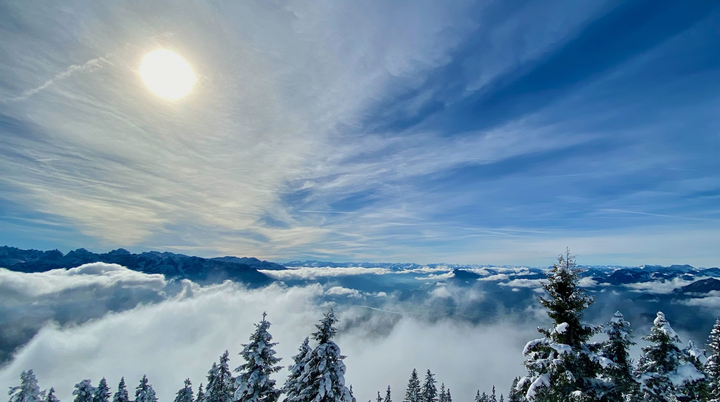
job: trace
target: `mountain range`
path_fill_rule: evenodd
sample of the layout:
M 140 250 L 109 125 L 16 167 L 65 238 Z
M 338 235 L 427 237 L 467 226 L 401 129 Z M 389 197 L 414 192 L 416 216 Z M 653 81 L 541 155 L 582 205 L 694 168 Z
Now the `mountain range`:
M 250 257 L 236 257 L 232 256 L 205 258 L 174 253 L 153 251 L 135 254 L 121 248 L 105 253 L 94 253 L 82 248 L 64 254 L 58 250 L 26 250 L 2 245 L 0 249 L 0 267 L 21 272 L 41 272 L 61 268 L 70 268 L 94 262 L 115 263 L 130 269 L 149 274 L 162 274 L 169 279 L 185 278 L 200 282 L 220 282 L 226 279 L 242 282 L 251 286 L 262 286 L 275 280 L 261 271 L 275 271 L 301 267 L 308 268 L 347 268 L 351 267 L 380 268 L 393 272 L 407 272 L 424 268 L 438 269 L 443 268 L 453 272 L 456 278 L 481 278 L 475 272 L 480 268 L 489 275 L 501 274 L 513 266 L 501 266 L 446 264 L 389 263 L 352 262 L 292 261 L 283 265 Z M 583 266 L 584 270 L 581 276 L 601 284 L 618 285 L 671 280 L 679 278 L 685 281 L 699 280 L 677 291 L 681 293 L 706 293 L 720 288 L 720 268 L 696 268 L 689 265 L 673 265 L 669 266 L 644 265 L 636 267 L 616 266 Z M 546 268 L 531 268 L 512 276 L 517 279 L 542 279 Z

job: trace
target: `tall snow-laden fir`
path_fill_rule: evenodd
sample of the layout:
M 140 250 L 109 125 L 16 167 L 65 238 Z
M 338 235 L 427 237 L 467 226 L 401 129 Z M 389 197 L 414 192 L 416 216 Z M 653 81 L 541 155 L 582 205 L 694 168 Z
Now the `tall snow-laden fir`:
M 603 375 L 610 381 L 613 387 L 605 397 L 605 401 L 622 402 L 636 397 L 639 389 L 639 385 L 632 374 L 633 369 L 632 365 L 632 361 L 629 356 L 629 348 L 636 343 L 632 341 L 632 330 L 629 322 L 625 321 L 623 315 L 618 311 L 613 316 L 608 323 L 603 326 L 603 331 L 609 339 L 602 344 L 601 355 L 613 363 L 605 366 L 602 371 Z
M 75 389 L 72 394 L 75 395 L 74 402 L 92 402 L 94 397 L 95 389 L 92 385 L 90 379 L 85 379 L 75 385 Z
M 650 334 L 641 339 L 651 343 L 643 348 L 635 373 L 639 380 L 643 399 L 649 402 L 664 402 L 668 400 L 680 400 L 688 398 L 692 400 L 698 399 L 704 376 L 678 347 L 681 341 L 678 335 L 672 328 L 662 312 L 658 312 Z
M 705 371 L 707 375 L 708 389 L 709 398 L 711 402 L 720 402 L 720 319 L 718 319 L 715 324 L 710 333 L 708 346 L 710 355 L 705 364 Z
M 438 402 L 446 402 L 447 399 L 447 395 L 444 383 L 441 383 L 440 390 L 438 394 Z
M 349 390 L 345 385 L 344 375 L 346 368 L 339 347 L 332 339 L 336 334 L 335 324 L 337 320 L 331 308 L 316 325 L 317 331 L 311 335 L 318 344 L 313 350 L 300 378 L 301 387 L 298 397 L 300 401 L 317 402 L 352 402 L 352 397 Z
M 8 394 L 10 397 L 9 402 L 42 402 L 45 394 L 40 391 L 37 380 L 32 370 L 31 370 L 21 372 L 21 384 L 18 386 L 10 387 Z
M 109 402 L 110 397 L 111 393 L 107 384 L 107 380 L 103 377 L 100 381 L 97 387 L 93 396 L 93 402 Z
M 524 348 L 525 364 L 528 375 L 519 381 L 518 386 L 530 402 L 541 402 L 596 401 L 601 399 L 608 387 L 597 378 L 604 358 L 597 356 L 587 342 L 598 328 L 581 324 L 583 312 L 593 301 L 578 285 L 581 270 L 577 267 L 574 257 L 567 251 L 565 255 L 561 254 L 542 285 L 548 295 L 540 298 L 540 302 L 553 322 L 555 327 L 551 329 L 537 328 L 545 337 L 529 342 Z
M 282 359 L 275 357 L 273 346 L 278 344 L 272 342 L 272 337 L 268 330 L 271 324 L 266 318 L 266 313 L 263 313 L 263 317 L 259 324 L 256 324 L 256 329 L 250 338 L 250 343 L 243 345 L 244 349 L 240 354 L 246 362 L 235 369 L 239 374 L 236 379 L 235 385 L 236 389 L 234 397 L 236 402 L 276 402 L 282 390 L 275 388 L 275 380 L 270 378 L 270 375 L 280 370 L 283 367 L 275 365 Z
M 410 377 L 406 391 L 405 397 L 403 401 L 406 402 L 420 402 L 420 392 L 421 394 L 420 386 L 420 382 L 417 371 L 416 369 L 413 369 Z
M 421 394 L 420 397 L 422 402 L 437 402 L 437 397 L 438 393 L 435 385 L 437 381 L 435 380 L 434 376 L 428 368 L 421 390 Z
M 220 358 L 219 362 L 212 365 L 207 377 L 208 382 L 207 383 L 203 400 L 205 402 L 233 402 L 234 396 L 234 379 L 231 374 L 228 364 L 229 358 L 229 352 L 226 350 Z
M 283 387 L 283 392 L 286 396 L 283 400 L 283 402 L 307 402 L 300 400 L 300 393 L 303 387 L 301 379 L 304 373 L 305 367 L 310 359 L 312 353 L 312 349 L 309 345 L 309 339 L 306 337 L 300 347 L 299 346 L 298 354 L 292 357 L 294 363 L 288 367 L 289 373 L 288 377 Z
M 135 398 L 135 402 L 158 402 L 156 394 L 146 375 L 143 375 L 138 386 L 136 387 Z
M 184 380 L 184 387 L 177 391 L 176 396 L 173 402 L 195 402 L 192 388 L 192 384 L 189 378 Z
M 118 384 L 118 388 L 116 392 L 113 397 L 113 402 L 130 402 L 128 393 L 125 381 L 123 376 Z

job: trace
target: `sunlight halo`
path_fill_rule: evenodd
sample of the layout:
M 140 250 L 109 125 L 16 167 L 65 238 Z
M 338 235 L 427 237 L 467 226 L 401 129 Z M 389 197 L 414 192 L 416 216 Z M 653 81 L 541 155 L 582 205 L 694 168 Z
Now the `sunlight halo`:
M 152 92 L 162 97 L 169 99 L 178 99 L 188 94 L 192 88 L 196 80 L 195 76 L 191 67 L 180 55 L 169 50 L 162 49 L 149 53 L 143 58 L 140 69 L 140 74 L 143 81 Z

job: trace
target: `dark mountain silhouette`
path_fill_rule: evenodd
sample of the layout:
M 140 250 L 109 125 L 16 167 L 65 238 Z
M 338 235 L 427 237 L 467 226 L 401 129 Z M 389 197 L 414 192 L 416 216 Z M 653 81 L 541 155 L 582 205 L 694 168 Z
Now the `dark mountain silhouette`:
M 122 248 L 105 253 L 94 253 L 82 248 L 64 254 L 58 250 L 43 251 L 35 250 L 23 250 L 15 247 L 1 246 L 0 251 L 0 267 L 22 272 L 41 272 L 61 268 L 72 268 L 88 263 L 101 262 L 118 264 L 133 270 L 150 274 L 162 274 L 169 279 L 180 279 L 185 278 L 200 282 L 220 282 L 226 279 L 237 281 L 253 286 L 260 286 L 270 283 L 272 279 L 258 271 L 258 269 L 271 269 L 275 270 L 286 269 L 281 265 L 252 258 L 225 257 L 213 258 L 204 258 L 166 252 L 153 251 L 134 254 Z

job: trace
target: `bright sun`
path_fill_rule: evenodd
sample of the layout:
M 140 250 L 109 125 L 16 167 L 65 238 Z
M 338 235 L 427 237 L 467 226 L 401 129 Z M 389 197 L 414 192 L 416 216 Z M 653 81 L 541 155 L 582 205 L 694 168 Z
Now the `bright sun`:
M 168 50 L 157 50 L 148 54 L 143 58 L 140 69 L 140 74 L 144 82 L 152 92 L 162 97 L 172 99 L 177 99 L 182 97 L 189 93 L 195 82 L 195 76 L 190 66 L 180 55 Z

